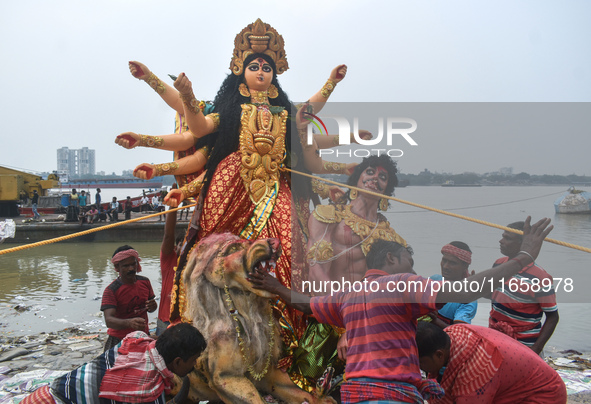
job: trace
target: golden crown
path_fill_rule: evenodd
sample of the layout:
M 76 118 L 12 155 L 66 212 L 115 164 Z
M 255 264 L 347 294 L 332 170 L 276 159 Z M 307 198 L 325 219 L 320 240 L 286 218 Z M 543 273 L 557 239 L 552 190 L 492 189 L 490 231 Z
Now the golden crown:
M 235 75 L 242 74 L 244 67 L 244 61 L 250 54 L 257 53 L 262 53 L 270 56 L 275 63 L 277 70 L 276 74 L 281 74 L 289 68 L 284 48 L 284 40 L 273 27 L 265 23 L 259 18 L 253 23 L 244 28 L 235 38 L 235 46 L 231 63 L 230 68 Z

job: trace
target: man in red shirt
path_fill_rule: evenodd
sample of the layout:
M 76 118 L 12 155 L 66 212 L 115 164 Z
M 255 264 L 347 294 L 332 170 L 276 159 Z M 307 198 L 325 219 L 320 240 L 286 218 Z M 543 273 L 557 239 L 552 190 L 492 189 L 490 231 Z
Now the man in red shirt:
M 157 308 L 154 293 L 149 279 L 136 274 L 141 271 L 139 253 L 130 246 L 124 245 L 115 250 L 111 261 L 119 275 L 105 290 L 102 298 L 101 309 L 104 313 L 105 321 L 108 328 L 107 332 L 109 336 L 105 344 L 105 351 L 116 345 L 129 333 L 135 331 L 142 331 L 149 335 L 148 320 L 148 312 L 154 312 Z
M 523 344 L 531 348 L 536 354 L 540 354 L 556 328 L 559 318 L 553 279 L 546 271 L 533 262 L 512 277 L 506 280 L 503 290 L 499 287 L 491 294 L 492 306 L 489 319 L 489 327 L 502 332 L 516 339 Z M 499 259 L 495 262 L 494 266 L 504 263 L 513 258 L 519 253 L 522 239 L 520 234 L 504 231 L 500 242 L 500 251 L 505 257 Z M 524 221 L 508 224 L 507 227 L 523 231 Z M 545 314 L 546 318 L 542 325 L 542 319 Z
M 567 400 L 566 387 L 560 376 L 533 351 L 508 336 L 489 328 L 465 324 L 456 324 L 443 329 L 429 323 L 419 322 L 416 337 L 421 369 L 440 381 L 442 387 L 445 391 L 445 396 L 439 400 L 430 400 L 429 404 L 510 404 L 527 403 L 550 404 L 565 404 Z M 439 371 L 445 366 L 442 376 Z

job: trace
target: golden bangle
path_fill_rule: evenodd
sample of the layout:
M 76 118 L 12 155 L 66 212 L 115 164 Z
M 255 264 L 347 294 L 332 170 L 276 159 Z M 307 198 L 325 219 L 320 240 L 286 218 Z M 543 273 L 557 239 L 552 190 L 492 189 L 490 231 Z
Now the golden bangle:
M 161 137 L 145 135 L 139 135 L 140 137 L 140 146 L 145 147 L 161 147 L 163 144 L 163 138 Z
M 213 121 L 214 127 L 213 132 L 216 132 L 218 129 L 220 124 L 220 120 L 219 113 L 211 113 L 206 116 L 208 117 Z
M 186 199 L 187 199 L 198 194 L 199 193 L 201 189 L 203 184 L 203 179 L 199 178 L 180 188 L 183 194 L 185 200 Z
M 155 90 L 158 94 L 162 94 L 165 92 L 166 88 L 158 77 L 153 73 L 151 73 L 149 77 L 145 80 L 147 84 Z
M 317 179 L 312 179 L 311 182 L 312 187 L 312 191 L 317 194 L 322 198 L 325 199 L 329 197 L 329 187 L 324 182 L 320 181 Z
M 174 162 L 169 163 L 159 164 L 154 165 L 155 173 L 154 175 L 157 176 L 166 175 L 170 175 L 174 173 L 179 167 L 178 163 Z
M 325 98 L 329 98 L 329 97 L 334 90 L 336 86 L 336 83 L 329 79 L 327 81 L 322 88 L 320 92 L 323 97 Z
M 179 95 L 185 105 L 189 111 L 196 115 L 200 113 L 205 106 L 205 103 L 202 101 L 198 101 L 195 97 L 193 91 L 191 90 L 189 94 L 184 94 L 180 93 Z
M 344 163 L 339 163 L 327 161 L 324 161 L 323 164 L 324 169 L 329 173 L 332 173 L 343 174 L 346 168 L 346 164 Z

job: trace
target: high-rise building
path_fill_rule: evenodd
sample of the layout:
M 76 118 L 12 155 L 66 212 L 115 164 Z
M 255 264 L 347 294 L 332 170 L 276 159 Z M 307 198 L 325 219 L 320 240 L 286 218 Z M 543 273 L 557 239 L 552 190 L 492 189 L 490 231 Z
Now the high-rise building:
M 89 176 L 95 175 L 95 150 L 84 147 L 81 149 L 70 149 L 66 147 L 63 147 L 57 150 L 57 170 L 58 174 Z

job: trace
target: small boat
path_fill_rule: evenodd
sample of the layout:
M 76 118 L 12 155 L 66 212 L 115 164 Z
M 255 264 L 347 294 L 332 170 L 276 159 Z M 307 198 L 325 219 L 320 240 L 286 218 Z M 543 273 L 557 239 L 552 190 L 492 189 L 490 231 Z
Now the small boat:
M 93 188 L 99 187 L 100 188 L 162 188 L 162 177 L 157 177 L 151 180 L 145 180 L 132 177 L 128 178 L 122 177 L 113 177 L 115 178 L 93 179 L 75 179 L 63 181 L 60 182 L 60 188 L 76 189 Z
M 448 180 L 441 184 L 442 187 L 481 187 L 481 185 L 479 184 L 457 184 L 452 180 Z
M 554 203 L 556 213 L 591 213 L 591 192 L 584 191 L 575 189 L 574 187 L 570 187 L 567 192 L 558 198 Z

